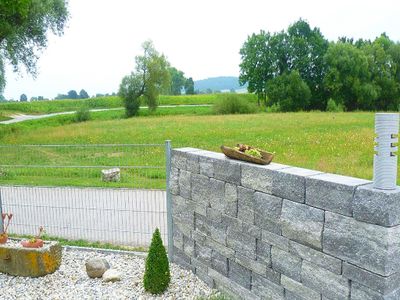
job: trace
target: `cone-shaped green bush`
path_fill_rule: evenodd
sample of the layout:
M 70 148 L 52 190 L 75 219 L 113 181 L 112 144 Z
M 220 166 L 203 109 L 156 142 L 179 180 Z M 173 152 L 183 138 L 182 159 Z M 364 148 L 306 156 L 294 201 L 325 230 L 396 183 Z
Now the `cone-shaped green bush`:
M 155 294 L 160 294 L 164 292 L 167 288 L 170 282 L 170 274 L 168 258 L 166 252 L 165 248 L 163 245 L 159 229 L 157 227 L 154 233 L 152 239 L 145 266 L 144 283 L 144 287 L 146 291 Z

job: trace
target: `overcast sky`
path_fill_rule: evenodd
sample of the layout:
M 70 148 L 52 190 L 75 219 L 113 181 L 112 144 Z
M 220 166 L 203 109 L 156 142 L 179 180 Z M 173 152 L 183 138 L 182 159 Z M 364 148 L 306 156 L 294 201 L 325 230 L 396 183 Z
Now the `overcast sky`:
M 69 7 L 71 17 L 64 35 L 60 37 L 50 36 L 48 47 L 41 55 L 38 65 L 39 76 L 34 80 L 24 73 L 19 75 L 12 73 L 11 68 L 7 67 L 7 84 L 4 94 L 6 98 L 18 99 L 23 92 L 29 97 L 42 95 L 53 99 L 58 93 L 66 93 L 73 88 L 78 92 L 83 88 L 91 95 L 98 93 L 109 93 L 116 92 L 122 77 L 130 72 L 134 67 L 134 57 L 140 53 L 142 43 L 147 39 L 153 40 L 156 49 L 166 55 L 171 65 L 183 71 L 187 77 L 192 77 L 196 80 L 217 76 L 238 76 L 240 57 L 238 53 L 247 36 L 262 29 L 272 32 L 283 30 L 300 18 L 307 20 L 312 27 L 319 27 L 324 36 L 330 40 L 335 40 L 341 36 L 373 39 L 382 32 L 386 32 L 392 40 L 400 41 L 400 0 L 366 0 L 362 1 L 340 0 L 333 1 L 313 0 L 292 1 L 286 0 L 277 1 L 257 0 L 148 0 L 144 1 L 122 0 L 69 0 Z

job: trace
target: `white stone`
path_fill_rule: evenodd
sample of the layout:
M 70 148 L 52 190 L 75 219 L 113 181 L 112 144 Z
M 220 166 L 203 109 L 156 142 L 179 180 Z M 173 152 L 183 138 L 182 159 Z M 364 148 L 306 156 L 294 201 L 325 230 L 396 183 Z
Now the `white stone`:
M 108 282 L 113 282 L 120 281 L 121 279 L 121 273 L 118 271 L 114 269 L 108 269 L 103 275 L 102 277 L 103 281 Z
M 105 169 L 101 171 L 102 173 L 102 181 L 105 182 L 119 182 L 120 180 L 120 169 L 118 168 L 115 168 L 111 169 Z

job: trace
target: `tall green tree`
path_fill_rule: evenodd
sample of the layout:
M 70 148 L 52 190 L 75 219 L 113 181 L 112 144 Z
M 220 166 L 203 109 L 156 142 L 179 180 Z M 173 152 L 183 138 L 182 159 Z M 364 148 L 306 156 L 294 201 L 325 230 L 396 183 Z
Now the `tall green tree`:
M 186 79 L 183 72 L 178 70 L 174 67 L 169 67 L 171 68 L 168 68 L 170 74 L 171 82 L 170 88 L 168 92 L 173 95 L 180 95 L 181 93 L 182 88 L 184 88 L 186 80 Z
M 135 60 L 136 64 L 135 69 L 130 75 L 124 77 L 120 85 L 119 92 L 120 97 L 124 100 L 127 117 L 135 116 L 138 112 L 141 98 L 145 101 L 151 110 L 155 110 L 157 106 L 157 100 L 160 93 L 169 87 L 170 83 L 169 64 L 164 55 L 158 53 L 151 41 L 145 41 L 142 46 L 144 55 L 136 56 Z
M 37 72 L 36 65 L 38 57 L 38 53 L 47 46 L 48 38 L 48 30 L 57 35 L 62 35 L 66 23 L 68 18 L 67 0 L 0 0 L 0 93 L 4 88 L 6 83 L 4 66 L 6 62 L 10 63 L 13 67 L 15 71 L 19 71 L 22 64 L 26 68 L 27 72 L 35 76 Z
M 318 109 L 323 110 L 326 106 L 326 96 L 324 95 L 323 82 L 326 71 L 326 65 L 323 58 L 328 48 L 329 44 L 317 27 L 313 28 L 305 21 L 301 19 L 288 27 L 287 34 L 286 58 L 287 60 L 288 71 L 297 70 L 302 78 L 308 86 L 310 88 L 311 94 L 310 102 L 308 106 L 309 109 Z
M 77 90 L 70 90 L 67 95 L 68 95 L 68 99 L 78 99 L 79 97 L 77 92 L 75 91 Z
M 195 93 L 194 86 L 194 82 L 191 76 L 190 78 L 186 79 L 184 87 L 185 91 L 185 94 L 190 95 L 196 94 Z
M 399 102 L 400 80 L 397 79 L 397 71 L 400 66 L 394 57 L 392 57 L 392 53 L 389 49 L 393 49 L 394 42 L 389 39 L 384 33 L 381 36 L 375 39 L 372 43 L 364 44 L 361 48 L 367 56 L 368 59 L 369 69 L 371 76 L 371 86 L 373 86 L 377 93 L 377 99 L 366 109 L 391 110 L 397 110 Z
M 79 94 L 79 98 L 81 99 L 85 99 L 89 98 L 89 96 L 87 92 L 83 89 L 82 88 Z
M 20 97 L 20 102 L 27 102 L 28 100 L 28 98 L 26 94 L 21 94 Z
M 276 77 L 296 70 L 309 87 L 312 95 L 311 100 L 307 109 L 324 109 L 326 105 L 324 91 L 322 84 L 325 76 L 326 68 L 323 57 L 327 50 L 329 43 L 323 36 L 318 28 L 311 28 L 306 21 L 301 19 L 288 27 L 287 32 L 283 31 L 272 34 L 261 30 L 259 34 L 250 35 L 240 51 L 241 56 L 240 73 L 239 80 L 241 84 L 248 83 L 248 91 L 257 93 L 259 102 L 266 99 L 267 91 L 267 82 Z
M 267 86 L 268 104 L 272 105 L 275 104 L 279 106 L 281 111 L 298 111 L 307 109 L 309 106 L 309 102 L 311 97 L 311 93 L 310 89 L 305 81 L 301 77 L 298 71 L 295 70 L 289 73 L 285 73 L 276 77 L 268 82 Z
M 374 102 L 378 97 L 378 91 L 376 87 L 371 81 L 371 74 L 369 68 L 368 56 L 362 50 L 353 45 L 348 43 L 339 42 L 337 43 L 331 43 L 324 58 L 328 67 L 326 75 L 324 79 L 324 85 L 328 92 L 330 97 L 334 99 L 337 103 L 343 104 L 347 110 L 364 109 L 369 109 L 374 107 Z
M 247 39 L 240 50 L 241 59 L 240 68 L 239 83 L 243 85 L 248 82 L 248 92 L 257 94 L 258 101 L 258 105 L 260 105 L 261 101 L 266 102 L 266 83 L 276 75 L 277 69 L 275 56 L 276 52 L 271 47 L 270 43 L 271 37 L 270 33 L 262 30 L 257 34 L 254 33 L 250 36 Z

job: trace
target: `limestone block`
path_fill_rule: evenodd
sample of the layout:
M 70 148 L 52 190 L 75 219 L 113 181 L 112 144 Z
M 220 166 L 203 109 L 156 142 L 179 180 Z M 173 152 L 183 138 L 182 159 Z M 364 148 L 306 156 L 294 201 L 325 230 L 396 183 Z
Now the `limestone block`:
M 280 221 L 282 206 L 282 199 L 271 195 L 259 192 L 255 192 L 254 197 L 255 224 L 255 225 L 261 228 L 277 234 L 281 234 L 281 226 Z
M 385 226 L 394 226 L 400 224 L 400 187 L 394 190 L 385 190 L 373 189 L 372 184 L 358 187 L 355 193 L 353 205 L 353 217 L 358 220 L 380 225 Z
M 352 218 L 333 213 L 326 212 L 325 217 L 325 224 L 323 238 L 323 251 L 329 254 L 360 267 L 383 276 L 388 276 L 398 272 L 400 268 L 400 226 L 393 227 L 389 228 L 358 221 Z
M 344 262 L 343 267 L 343 276 L 353 281 L 353 282 L 357 282 L 379 293 L 384 295 L 389 294 L 394 291 L 400 288 L 400 272 L 386 277 L 374 273 L 358 267 L 354 265 Z
M 318 175 L 312 176 L 306 178 L 306 202 L 307 204 L 333 212 L 339 213 L 348 216 L 352 216 L 352 204 L 354 191 L 358 186 L 370 183 L 370 181 L 351 177 L 323 173 Z
M 273 163 L 265 166 L 261 166 L 247 163 L 242 163 L 241 167 L 242 173 L 241 184 L 245 187 L 259 191 L 267 193 L 272 194 L 273 188 L 273 181 L 274 171 L 290 167 L 285 165 Z
M 335 274 L 327 270 L 309 262 L 303 260 L 301 275 L 302 283 L 313 290 L 318 292 L 322 294 L 328 298 L 334 300 L 339 299 L 337 300 L 347 299 L 350 294 L 350 281 L 346 278 L 340 275 Z
M 292 241 L 289 241 L 289 252 L 296 255 L 309 262 L 311 262 L 336 274 L 340 275 L 342 272 L 342 261 L 332 256 L 326 254 L 322 252 Z
M 271 252 L 272 264 L 272 268 L 278 272 L 287 276 L 297 281 L 301 281 L 301 272 L 302 260 L 298 257 L 280 249 L 273 246 Z
M 292 279 L 284 275 L 282 275 L 281 279 L 281 283 L 283 287 L 294 294 L 291 299 L 297 297 L 295 296 L 300 297 L 299 299 L 319 300 L 322 298 L 321 297 L 320 293 L 315 291 Z
M 317 249 L 322 249 L 322 233 L 324 222 L 324 211 L 307 205 L 293 202 L 288 200 L 284 200 L 283 203 L 281 220 L 282 228 L 282 235 L 290 239 Z
M 276 300 L 285 299 L 284 296 L 284 288 L 281 286 L 277 284 L 270 281 L 266 278 L 257 274 L 253 274 L 252 277 L 252 292 L 257 295 L 263 299 L 272 299 Z
M 251 271 L 237 263 L 231 260 L 229 260 L 229 278 L 238 284 L 247 289 L 250 289 L 251 285 Z

